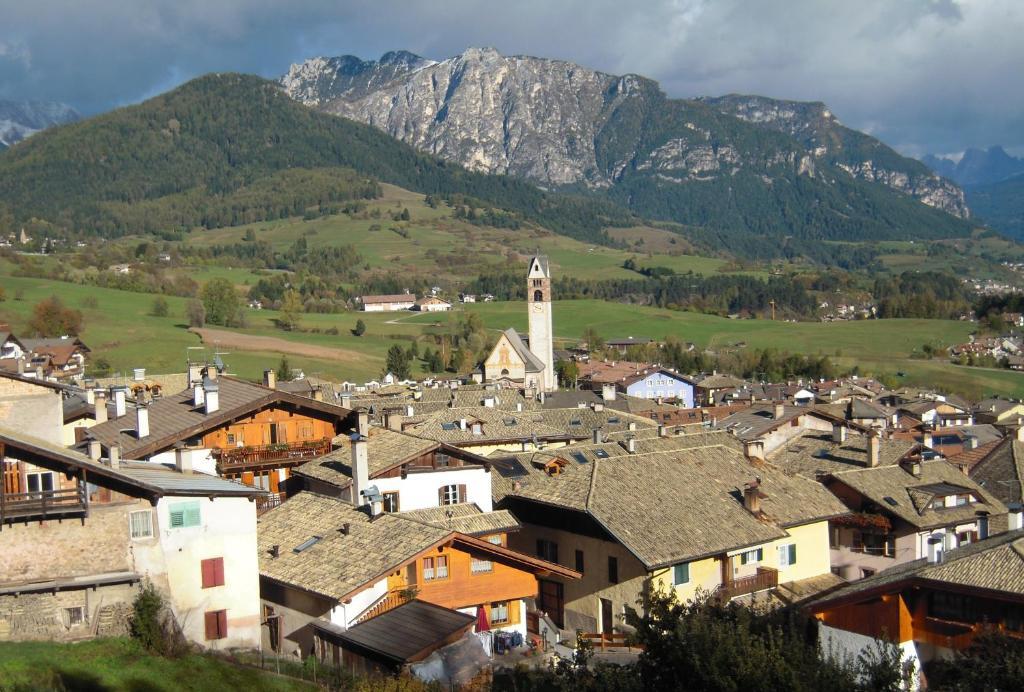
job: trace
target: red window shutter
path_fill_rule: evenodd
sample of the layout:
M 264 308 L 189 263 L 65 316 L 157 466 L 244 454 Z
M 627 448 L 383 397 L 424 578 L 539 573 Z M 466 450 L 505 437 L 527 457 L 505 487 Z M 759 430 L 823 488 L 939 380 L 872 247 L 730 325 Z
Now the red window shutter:
M 225 584 L 224 569 L 224 561 L 222 557 L 218 557 L 213 560 L 214 574 L 214 585 L 221 586 Z
M 438 488 L 438 502 L 439 506 L 443 506 L 445 503 L 445 491 L 447 486 L 442 486 Z
M 458 493 L 459 503 L 465 503 L 467 500 L 467 486 L 464 484 L 458 484 Z
M 218 613 L 214 611 L 204 613 L 205 625 L 205 638 L 208 640 L 217 639 Z
M 214 581 L 213 564 L 213 560 L 201 560 L 202 589 L 209 588 L 215 585 Z
M 202 560 L 201 564 L 202 578 L 202 588 L 209 588 L 224 585 L 224 566 L 222 557 Z
M 226 610 L 217 611 L 217 623 L 219 638 L 226 638 L 228 634 L 226 614 Z

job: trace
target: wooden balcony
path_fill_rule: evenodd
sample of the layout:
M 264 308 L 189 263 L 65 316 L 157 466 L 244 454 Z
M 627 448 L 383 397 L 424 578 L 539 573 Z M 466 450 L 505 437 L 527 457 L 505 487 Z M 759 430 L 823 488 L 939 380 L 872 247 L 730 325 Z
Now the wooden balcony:
M 251 446 L 213 450 L 213 454 L 221 471 L 236 470 L 240 468 L 264 466 L 282 462 L 296 462 L 325 455 L 331 451 L 331 441 L 327 439 L 307 442 L 274 444 L 269 445 Z
M 272 509 L 281 505 L 285 498 L 284 493 L 270 493 L 256 498 L 256 507 L 257 517 Z
M 409 592 L 406 590 L 392 590 L 388 592 L 372 605 L 357 616 L 354 623 L 360 623 L 366 621 L 391 610 L 405 603 L 409 600 Z
M 719 586 L 718 593 L 723 600 L 729 600 L 741 596 L 771 589 L 778 586 L 778 571 L 774 569 L 765 567 L 759 567 L 756 574 L 729 581 Z
M 7 523 L 18 520 L 27 521 L 68 518 L 88 515 L 88 504 L 84 484 L 79 483 L 75 488 L 45 491 L 14 493 L 0 493 L 0 522 Z

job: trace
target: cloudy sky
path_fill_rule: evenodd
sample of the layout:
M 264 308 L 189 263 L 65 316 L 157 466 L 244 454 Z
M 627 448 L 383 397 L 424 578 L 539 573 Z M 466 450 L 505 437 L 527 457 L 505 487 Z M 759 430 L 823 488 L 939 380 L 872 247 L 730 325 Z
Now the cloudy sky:
M 285 72 L 289 64 L 311 56 L 351 54 L 370 59 L 392 49 L 406 49 L 438 60 L 471 46 L 492 46 L 504 53 L 561 58 L 613 73 L 633 72 L 657 79 L 669 95 L 681 97 L 736 92 L 827 102 L 843 122 L 876 135 L 906 153 L 947 152 L 998 143 L 1024 154 L 1024 2 L 1020 0 L 595 0 L 421 0 L 0 0 L 0 98 L 62 100 L 89 114 L 141 100 L 208 71 L 246 71 L 272 77 Z

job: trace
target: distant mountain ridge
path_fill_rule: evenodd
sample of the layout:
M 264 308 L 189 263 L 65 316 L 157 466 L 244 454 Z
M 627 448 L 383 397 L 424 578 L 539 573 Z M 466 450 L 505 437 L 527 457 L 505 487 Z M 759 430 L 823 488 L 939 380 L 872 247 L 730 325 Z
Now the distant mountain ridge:
M 0 100 L 0 151 L 46 128 L 79 120 L 81 116 L 71 107 L 63 103 L 44 101 L 22 101 Z
M 370 124 L 411 145 L 474 170 L 513 175 L 553 187 L 570 186 L 601 192 L 641 214 L 696 225 L 741 226 L 753 231 L 770 226 L 775 232 L 796 222 L 798 235 L 830 235 L 823 228 L 852 212 L 866 215 L 885 224 L 954 226 L 931 217 L 914 221 L 914 212 L 873 190 L 877 183 L 961 219 L 969 216 L 961 189 L 914 160 L 903 157 L 876 139 L 842 126 L 822 104 L 790 102 L 752 96 L 732 96 L 694 100 L 668 99 L 654 81 L 635 75 L 613 76 L 568 62 L 523 56 L 504 56 L 492 49 L 472 49 L 437 63 L 406 52 L 389 53 L 376 62 L 351 57 L 317 58 L 292 66 L 280 82 L 290 96 L 312 107 Z M 746 195 L 759 209 L 745 209 L 737 194 Z M 877 228 L 866 231 L 865 237 L 887 234 Z
M 984 150 L 969 147 L 959 160 L 929 154 L 922 158 L 922 162 L 937 173 L 950 179 L 965 187 L 997 183 L 1024 173 L 1024 159 L 1009 155 L 1002 146 L 996 145 Z

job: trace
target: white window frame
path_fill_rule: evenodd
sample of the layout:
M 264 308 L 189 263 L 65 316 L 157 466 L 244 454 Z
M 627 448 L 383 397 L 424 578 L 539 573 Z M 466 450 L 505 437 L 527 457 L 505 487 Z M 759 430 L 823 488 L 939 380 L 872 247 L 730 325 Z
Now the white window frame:
M 129 527 L 130 537 L 134 540 L 139 540 L 151 538 L 155 537 L 155 529 L 153 519 L 153 514 L 152 510 L 146 509 L 142 510 L 132 511 L 128 513 Z M 144 515 L 148 518 L 148 533 L 144 533 L 136 534 L 136 526 L 135 519 Z
M 795 543 L 786 543 L 778 546 L 779 567 L 787 567 L 795 565 L 797 562 L 796 556 L 791 563 L 790 558 L 790 553 L 795 551 Z
M 449 561 L 447 555 L 438 555 L 435 559 L 435 564 L 434 569 L 435 575 L 435 579 L 447 579 L 449 576 Z
M 750 550 L 744 551 L 739 554 L 741 565 L 758 564 L 763 561 L 763 548 L 755 548 Z
M 26 481 L 25 490 L 29 493 L 38 493 L 40 497 L 44 493 L 52 492 L 58 489 L 58 485 L 56 475 L 53 471 L 31 471 L 25 473 Z M 50 479 L 50 486 L 49 490 L 43 489 L 43 478 L 48 476 Z M 29 479 L 33 477 L 37 479 L 38 488 L 34 490 L 30 488 L 31 483 Z
M 500 602 L 495 602 L 491 604 L 491 622 L 498 625 L 510 623 L 510 601 L 502 601 Z M 504 617 L 500 617 L 498 614 L 504 612 Z
M 471 574 L 481 574 L 493 572 L 493 561 L 481 559 L 472 556 L 471 561 Z
M 443 490 L 442 501 L 442 506 L 446 506 L 459 504 L 459 491 L 458 484 L 450 484 L 448 485 L 442 486 Z

